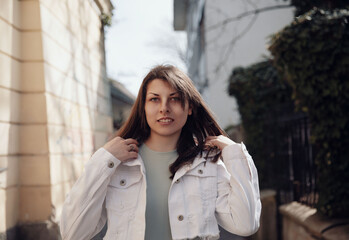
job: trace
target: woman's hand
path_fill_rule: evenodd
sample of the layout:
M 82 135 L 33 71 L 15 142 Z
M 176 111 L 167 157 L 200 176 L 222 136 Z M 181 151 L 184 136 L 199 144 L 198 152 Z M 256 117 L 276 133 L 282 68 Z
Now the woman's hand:
M 218 135 L 220 136 L 210 136 L 206 137 L 205 146 L 207 148 L 212 148 L 216 147 L 222 151 L 224 147 L 235 144 L 238 144 L 236 143 L 227 137 L 222 135 Z
M 104 148 L 122 162 L 128 161 L 137 158 L 139 149 L 138 148 L 138 144 L 137 140 L 131 138 L 125 139 L 124 139 L 120 137 L 115 137 L 104 145 L 103 148 Z

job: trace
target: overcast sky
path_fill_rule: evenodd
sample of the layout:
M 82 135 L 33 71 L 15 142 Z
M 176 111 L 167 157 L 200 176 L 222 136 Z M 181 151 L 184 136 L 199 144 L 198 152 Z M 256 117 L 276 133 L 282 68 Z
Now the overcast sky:
M 185 32 L 175 32 L 173 29 L 173 0 L 111 0 L 115 8 L 113 12 L 114 13 L 112 26 L 106 29 L 106 52 L 107 70 L 108 76 L 119 81 L 136 96 L 142 80 L 149 70 L 154 66 L 158 64 L 173 64 L 184 70 L 186 70 L 183 62 L 178 55 L 178 49 L 185 50 L 186 44 L 186 36 Z

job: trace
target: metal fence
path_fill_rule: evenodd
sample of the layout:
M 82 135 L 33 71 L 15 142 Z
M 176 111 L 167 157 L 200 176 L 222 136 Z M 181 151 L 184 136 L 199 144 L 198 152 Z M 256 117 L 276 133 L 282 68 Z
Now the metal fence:
M 265 119 L 267 123 L 267 128 L 268 136 L 266 140 L 266 146 L 272 154 L 271 160 L 266 169 L 268 172 L 268 178 L 273 184 L 278 193 L 278 200 L 279 204 L 287 203 L 293 201 L 298 201 L 310 206 L 314 206 L 317 202 L 316 176 L 316 172 L 313 154 L 314 149 L 310 142 L 310 132 L 311 128 L 310 123 L 306 114 L 302 112 L 293 112 L 294 108 L 292 104 L 283 104 L 267 113 Z

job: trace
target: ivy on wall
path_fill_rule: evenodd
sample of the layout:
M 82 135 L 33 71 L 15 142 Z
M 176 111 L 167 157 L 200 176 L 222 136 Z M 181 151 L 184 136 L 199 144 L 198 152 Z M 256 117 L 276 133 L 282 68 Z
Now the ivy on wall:
M 318 210 L 330 217 L 345 216 L 349 211 L 349 116 L 348 112 L 349 106 L 349 11 L 345 9 L 329 11 L 314 9 L 297 18 L 294 22 L 273 36 L 269 49 L 274 58 L 274 64 L 287 81 L 292 87 L 293 91 L 292 96 L 297 108 L 308 113 L 312 126 L 312 140 L 317 149 L 316 161 L 318 174 L 318 187 L 319 193 Z
M 102 13 L 100 17 L 101 19 L 102 25 L 105 26 L 110 27 L 112 24 L 112 20 L 113 14 Z

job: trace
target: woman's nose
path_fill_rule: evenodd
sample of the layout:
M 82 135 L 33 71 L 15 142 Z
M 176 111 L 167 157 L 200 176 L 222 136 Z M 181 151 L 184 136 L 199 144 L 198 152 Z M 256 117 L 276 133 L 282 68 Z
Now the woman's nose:
M 162 113 L 169 112 L 169 108 L 168 103 L 167 101 L 163 101 L 160 107 L 160 112 Z

